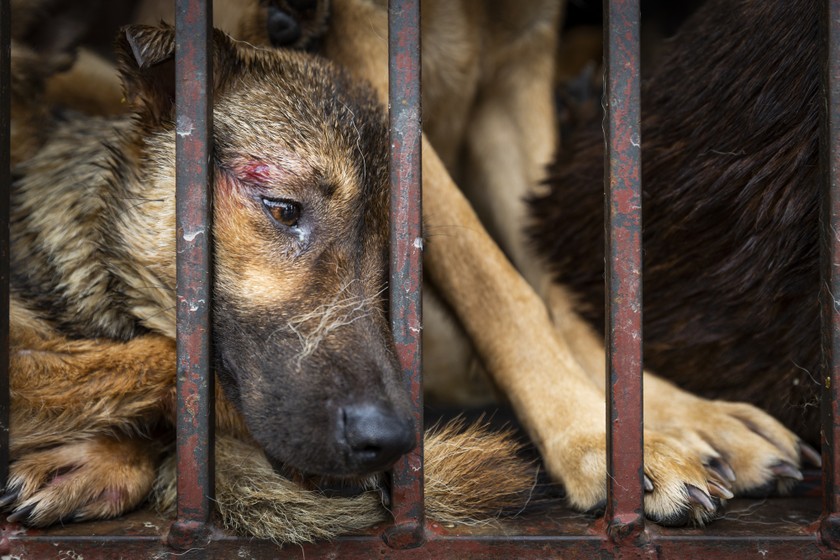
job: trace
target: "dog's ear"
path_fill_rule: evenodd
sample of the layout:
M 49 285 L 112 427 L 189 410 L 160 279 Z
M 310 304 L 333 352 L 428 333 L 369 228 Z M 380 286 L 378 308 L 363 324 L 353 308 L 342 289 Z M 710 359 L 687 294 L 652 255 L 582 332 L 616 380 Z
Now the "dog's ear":
M 175 28 L 163 23 L 159 26 L 131 25 L 122 29 L 117 38 L 116 51 L 118 66 L 122 79 L 126 102 L 135 110 L 155 124 L 172 119 L 174 113 L 175 91 Z M 214 92 L 218 93 L 220 89 L 230 78 L 230 74 L 239 66 L 236 46 L 230 38 L 220 31 L 213 29 L 213 56 Z

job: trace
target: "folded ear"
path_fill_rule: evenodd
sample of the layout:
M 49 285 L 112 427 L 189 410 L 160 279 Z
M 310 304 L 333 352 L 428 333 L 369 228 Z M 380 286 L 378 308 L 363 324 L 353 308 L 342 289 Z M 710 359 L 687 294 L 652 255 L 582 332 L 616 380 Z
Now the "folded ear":
M 172 120 L 174 112 L 175 92 L 175 28 L 162 22 L 160 26 L 131 25 L 121 29 L 116 42 L 116 53 L 118 66 L 122 79 L 126 101 L 138 112 L 156 124 L 164 120 Z M 213 54 L 214 92 L 218 93 L 219 89 L 227 82 L 233 69 L 238 68 L 236 47 L 231 39 L 223 33 L 213 29 Z

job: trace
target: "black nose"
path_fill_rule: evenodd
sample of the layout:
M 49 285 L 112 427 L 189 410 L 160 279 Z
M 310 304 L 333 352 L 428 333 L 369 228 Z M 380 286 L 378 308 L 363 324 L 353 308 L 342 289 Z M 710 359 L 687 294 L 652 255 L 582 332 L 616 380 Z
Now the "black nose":
M 270 6 L 268 11 L 267 28 L 270 40 L 273 46 L 278 47 L 291 45 L 299 39 L 301 34 L 301 30 L 297 21 L 288 13 L 274 6 Z
M 416 444 L 413 421 L 409 418 L 401 418 L 390 407 L 378 404 L 365 404 L 347 406 L 342 409 L 344 420 L 344 433 L 345 439 L 350 448 L 351 459 L 361 467 L 369 471 L 381 470 L 389 466 L 399 457 L 414 448 Z

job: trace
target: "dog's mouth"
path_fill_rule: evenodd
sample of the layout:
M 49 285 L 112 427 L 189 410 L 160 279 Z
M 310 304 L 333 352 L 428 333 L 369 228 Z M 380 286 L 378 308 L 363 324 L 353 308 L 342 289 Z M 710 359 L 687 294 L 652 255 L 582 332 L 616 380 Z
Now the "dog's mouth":
M 330 497 L 354 497 L 373 490 L 378 492 L 384 505 L 390 502 L 389 486 L 383 482 L 388 478 L 387 470 L 416 444 L 413 421 L 394 413 L 390 406 L 347 405 L 336 408 L 333 414 L 333 433 L 331 446 L 334 455 L 340 456 L 341 467 L 324 472 L 316 465 L 316 471 L 309 471 L 306 465 L 291 463 L 266 450 L 266 456 L 274 471 L 304 489 L 317 492 Z M 396 430 L 394 424 L 399 426 Z

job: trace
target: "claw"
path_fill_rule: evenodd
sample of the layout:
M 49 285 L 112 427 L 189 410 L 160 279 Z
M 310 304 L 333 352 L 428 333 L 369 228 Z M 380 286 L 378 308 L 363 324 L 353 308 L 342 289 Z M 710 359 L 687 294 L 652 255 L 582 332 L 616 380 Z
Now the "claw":
M 644 490 L 649 493 L 654 491 L 654 487 L 653 483 L 650 478 L 646 475 L 645 474 L 643 478 L 644 482 Z
M 699 488 L 690 484 L 686 484 L 686 488 L 690 498 L 694 502 L 703 507 L 710 512 L 716 512 L 717 508 L 709 495 L 708 495 Z
M 804 442 L 799 442 L 800 454 L 805 462 L 817 468 L 822 468 L 822 461 L 820 453 L 808 444 Z
M 0 498 L 0 509 L 4 509 L 17 500 L 20 494 L 20 489 L 16 489 L 11 491 Z
M 790 478 L 799 481 L 803 480 L 803 476 L 800 470 L 793 464 L 784 461 L 770 467 L 770 469 L 777 477 Z
M 709 469 L 719 476 L 721 482 L 729 483 L 730 484 L 736 482 L 736 476 L 730 465 L 723 459 L 715 457 L 709 460 L 706 466 Z
M 16 510 L 11 514 L 7 518 L 7 522 L 11 523 L 15 523 L 24 520 L 28 519 L 36 507 L 37 504 L 30 504 L 30 505 L 20 508 Z
M 735 496 L 729 489 L 719 484 L 715 481 L 707 480 L 707 484 L 709 489 L 709 493 L 713 496 L 723 499 L 731 499 Z
M 707 473 L 707 482 L 713 482 L 717 485 L 725 489 L 730 490 L 732 489 L 732 484 L 728 481 L 723 479 L 719 473 L 708 468 Z

